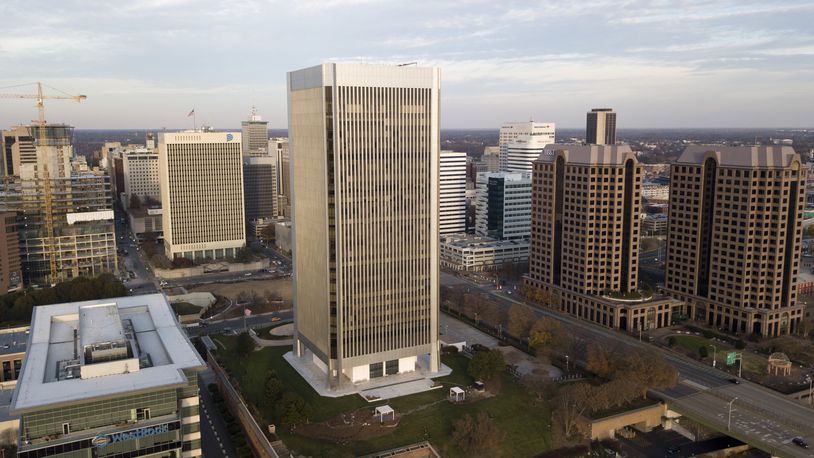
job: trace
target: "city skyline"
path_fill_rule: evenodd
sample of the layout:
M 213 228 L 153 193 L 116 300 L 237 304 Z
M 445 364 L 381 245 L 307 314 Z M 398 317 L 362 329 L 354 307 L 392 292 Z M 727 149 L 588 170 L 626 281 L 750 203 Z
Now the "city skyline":
M 554 122 L 566 129 L 584 126 L 584 112 L 593 106 L 612 106 L 621 114 L 619 128 L 708 127 L 808 127 L 814 94 L 808 89 L 814 70 L 807 62 L 814 53 L 814 35 L 805 28 L 814 15 L 814 4 L 798 1 L 768 4 L 758 2 L 626 3 L 624 9 L 604 0 L 571 5 L 564 2 L 513 2 L 494 5 L 482 1 L 407 4 L 370 0 L 223 3 L 218 1 L 155 0 L 132 3 L 126 7 L 51 2 L 33 8 L 18 1 L 4 2 L 0 9 L 9 26 L 0 32 L 0 65 L 5 69 L 0 88 L 38 80 L 67 92 L 89 95 L 82 107 L 69 104 L 48 106 L 48 119 L 86 128 L 191 128 L 187 113 L 195 107 L 198 124 L 206 122 L 220 129 L 239 125 L 254 104 L 272 128 L 286 128 L 285 71 L 322 62 L 410 63 L 441 68 L 444 83 L 442 128 L 498 128 L 502 122 L 530 119 Z M 35 115 L 29 101 L 7 101 L 0 113 L 0 126 L 27 123 Z M 27 91 L 31 88 L 5 88 L 4 92 Z

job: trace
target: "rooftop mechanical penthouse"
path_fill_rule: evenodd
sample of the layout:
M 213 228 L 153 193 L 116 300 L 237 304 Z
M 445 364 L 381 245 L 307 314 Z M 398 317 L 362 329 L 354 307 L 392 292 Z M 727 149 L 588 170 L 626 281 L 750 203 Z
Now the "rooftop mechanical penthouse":
M 18 456 L 28 458 L 47 456 L 82 457 L 201 457 L 197 372 L 204 369 L 204 363 L 183 333 L 163 295 L 147 295 L 36 307 L 33 315 L 27 354 L 12 402 L 12 412 L 21 416 Z

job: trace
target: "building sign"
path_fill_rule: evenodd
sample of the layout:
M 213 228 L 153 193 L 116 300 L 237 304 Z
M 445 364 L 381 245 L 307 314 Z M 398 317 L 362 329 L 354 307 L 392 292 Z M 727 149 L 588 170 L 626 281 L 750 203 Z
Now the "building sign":
M 102 434 L 93 438 L 91 442 L 94 447 L 103 447 L 109 444 L 147 437 L 169 432 L 170 430 L 169 424 L 164 424 L 151 427 L 142 428 L 126 432 L 110 434 Z
M 233 134 L 229 133 L 226 136 L 226 141 L 229 142 L 233 140 Z

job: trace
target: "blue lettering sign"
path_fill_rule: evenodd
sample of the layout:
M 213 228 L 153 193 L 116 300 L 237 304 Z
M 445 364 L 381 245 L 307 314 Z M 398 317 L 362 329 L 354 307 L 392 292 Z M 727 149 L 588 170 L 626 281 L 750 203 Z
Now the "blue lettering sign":
M 169 432 L 169 424 L 164 424 L 153 427 L 146 427 L 131 431 L 106 435 L 106 434 L 98 435 L 91 440 L 94 447 L 103 447 L 109 444 L 147 437 Z

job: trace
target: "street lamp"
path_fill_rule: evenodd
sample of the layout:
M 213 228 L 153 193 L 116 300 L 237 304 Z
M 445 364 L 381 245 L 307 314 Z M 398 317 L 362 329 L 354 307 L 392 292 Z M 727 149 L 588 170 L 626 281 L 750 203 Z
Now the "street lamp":
M 711 344 L 708 345 L 713 348 L 713 360 L 712 367 L 715 368 L 716 366 L 717 359 L 716 358 L 717 352 L 717 348 L 715 345 Z
M 809 384 L 808 398 L 809 404 L 810 406 L 814 404 L 814 398 L 812 398 L 812 382 L 814 382 L 814 378 L 813 380 L 810 373 L 806 377 L 805 382 L 806 380 Z
M 735 397 L 728 403 L 729 407 L 728 420 L 727 430 L 729 431 L 731 428 L 731 422 L 732 404 L 735 403 L 733 402 L 739 398 Z
M 569 355 L 565 355 L 566 361 L 566 375 L 569 371 Z

